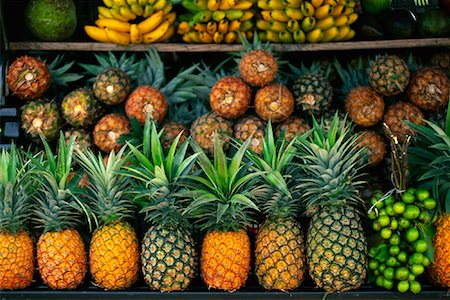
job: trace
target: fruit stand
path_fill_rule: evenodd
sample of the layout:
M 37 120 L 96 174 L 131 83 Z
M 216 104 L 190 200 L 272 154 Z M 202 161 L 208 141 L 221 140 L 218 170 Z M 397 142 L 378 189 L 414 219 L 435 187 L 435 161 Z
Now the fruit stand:
M 445 171 L 449 170 L 450 140 L 449 86 L 450 70 L 450 5 L 448 1 L 298 0 L 144 0 L 60 0 L 0 0 L 0 240 L 0 299 L 9 299 L 351 299 L 450 299 L 448 269 L 450 182 Z M 65 13 L 47 13 L 56 7 Z

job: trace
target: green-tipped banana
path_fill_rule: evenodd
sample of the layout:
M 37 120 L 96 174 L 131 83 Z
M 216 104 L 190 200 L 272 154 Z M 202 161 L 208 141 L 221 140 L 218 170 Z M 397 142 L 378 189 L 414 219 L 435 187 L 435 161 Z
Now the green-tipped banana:
M 182 0 L 181 3 L 184 8 L 191 12 L 195 12 L 194 13 L 202 11 L 207 9 L 207 1 L 191 0 Z M 205 6 L 202 5 L 205 4 Z
M 230 21 L 239 19 L 243 17 L 244 13 L 242 10 L 229 10 L 225 12 L 226 16 L 227 19 L 230 20 Z
M 242 22 L 240 26 L 240 31 L 243 32 L 251 31 L 254 27 L 254 23 L 253 20 L 248 20 L 243 22 Z
M 293 41 L 293 36 L 291 32 L 287 31 L 281 31 L 280 33 L 279 31 L 279 36 L 280 42 L 285 43 L 292 43 Z
M 205 23 L 209 22 L 212 18 L 212 11 L 206 10 L 198 12 L 194 15 L 194 16 L 191 22 L 191 24 L 200 23 Z
M 316 23 L 316 22 L 315 18 L 311 17 L 306 17 L 302 20 L 301 27 L 302 31 L 305 32 L 305 33 L 310 31 L 313 30 Z
M 144 14 L 144 8 L 141 6 L 137 4 L 134 4 L 130 5 L 130 7 L 131 11 L 137 15 L 138 16 L 143 16 Z
M 300 30 L 293 32 L 293 38 L 296 43 L 304 43 L 306 41 L 306 37 L 305 33 L 301 30 Z
M 215 11 L 213 11 L 212 15 L 212 19 L 217 22 L 219 22 L 224 19 L 225 19 L 226 16 L 225 11 L 221 11 L 217 10 Z

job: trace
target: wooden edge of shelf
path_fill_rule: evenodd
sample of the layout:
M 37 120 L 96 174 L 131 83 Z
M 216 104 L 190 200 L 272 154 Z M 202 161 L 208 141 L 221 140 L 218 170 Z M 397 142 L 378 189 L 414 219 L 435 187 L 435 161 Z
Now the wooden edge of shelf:
M 147 45 L 142 44 L 138 45 L 123 46 L 111 44 L 92 42 L 9 42 L 9 50 L 18 51 L 24 50 L 29 51 L 45 50 L 48 51 L 123 51 L 142 52 L 147 51 L 149 47 L 153 47 L 160 52 L 229 52 L 240 51 L 244 48 L 239 44 L 230 45 L 226 44 L 193 44 L 171 43 L 163 43 Z M 427 38 L 425 39 L 380 40 L 374 41 L 360 41 L 338 42 L 310 44 L 272 44 L 271 46 L 274 51 L 285 52 L 305 52 L 328 51 L 342 51 L 359 50 L 382 49 L 414 48 L 431 47 L 450 47 L 450 38 Z

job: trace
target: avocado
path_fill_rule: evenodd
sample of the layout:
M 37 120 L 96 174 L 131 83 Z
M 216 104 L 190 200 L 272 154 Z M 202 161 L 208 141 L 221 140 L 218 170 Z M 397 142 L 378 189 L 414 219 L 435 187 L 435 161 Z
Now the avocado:
M 420 36 L 427 37 L 446 37 L 450 35 L 450 15 L 444 11 L 437 8 L 426 11 L 421 16 L 420 14 L 418 25 L 418 32 Z
M 30 0 L 25 9 L 25 22 L 27 27 L 38 40 L 45 41 L 60 41 L 68 39 L 76 30 L 77 22 L 75 3 L 71 0 Z
M 380 16 L 385 32 L 389 37 L 394 38 L 410 38 L 414 36 L 416 29 L 417 18 L 416 18 L 415 14 L 408 10 L 404 9 L 396 9 L 385 13 Z

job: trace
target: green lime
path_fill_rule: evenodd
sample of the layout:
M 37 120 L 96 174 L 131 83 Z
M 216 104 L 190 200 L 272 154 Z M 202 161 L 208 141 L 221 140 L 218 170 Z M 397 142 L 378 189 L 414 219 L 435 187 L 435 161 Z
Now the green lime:
M 384 278 L 383 283 L 383 287 L 388 290 L 391 290 L 394 286 L 394 281 L 386 278 Z
M 390 205 L 387 205 L 385 209 L 386 209 L 386 212 L 388 216 L 395 216 L 396 213 L 395 212 L 393 208 L 393 205 L 389 204 Z
M 413 263 L 410 263 L 416 265 L 420 264 L 423 264 L 424 257 L 422 253 L 414 253 L 410 258 L 411 262 Z
M 403 263 L 407 261 L 407 253 L 404 251 L 399 251 L 401 252 L 397 255 L 397 259 L 398 261 Z
M 417 228 L 413 227 L 412 227 L 408 229 L 406 233 L 406 239 L 408 242 L 412 242 L 416 241 L 419 237 L 419 230 Z
M 377 219 L 377 215 L 375 211 L 376 210 L 372 210 L 367 214 L 369 219 L 372 220 L 373 220 Z
M 413 194 L 415 194 L 416 190 L 416 188 L 410 187 L 408 187 L 406 191 L 407 192 Z
M 380 233 L 380 236 L 384 239 L 389 239 L 392 235 L 392 230 L 388 228 L 383 228 Z
M 394 234 L 390 237 L 389 241 L 390 245 L 399 245 L 400 243 L 401 238 L 400 237 L 398 234 Z
M 378 268 L 379 264 L 378 260 L 374 259 L 371 259 L 369 262 L 369 269 L 372 270 L 376 270 Z
M 393 208 L 395 213 L 398 215 L 400 215 L 404 213 L 406 206 L 407 205 L 403 202 L 397 202 L 393 204 Z
M 420 214 L 420 210 L 418 206 L 409 204 L 411 205 L 407 205 L 404 214 L 403 212 L 403 217 L 404 217 L 409 220 L 412 220 L 417 218 Z
M 376 276 L 378 276 L 380 274 L 379 270 L 373 270 L 373 274 Z
M 433 210 L 436 206 L 437 205 L 437 201 L 435 199 L 431 198 L 428 198 L 424 200 L 423 204 L 425 209 L 429 210 Z
M 389 216 L 380 216 L 378 219 L 378 223 L 379 223 L 381 227 L 385 227 L 389 225 L 390 224 L 390 220 Z
M 391 226 L 389 226 L 390 229 L 395 230 L 398 228 L 398 223 L 397 219 L 392 219 L 391 222 Z
M 408 291 L 409 289 L 409 285 L 408 281 L 402 280 L 404 281 L 399 281 L 397 285 L 397 289 L 400 293 L 404 293 Z
M 407 192 L 402 195 L 402 201 L 405 203 L 410 204 L 414 203 L 415 199 L 414 195 L 411 193 Z
M 393 245 L 389 247 L 389 254 L 392 256 L 396 256 L 400 253 L 400 249 L 398 245 Z
M 405 267 L 399 267 L 401 268 L 397 268 L 395 272 L 395 278 L 398 280 L 407 280 L 408 278 L 409 272 L 407 268 Z
M 385 278 L 386 279 L 390 280 L 394 279 L 395 275 L 395 271 L 394 268 L 390 267 L 389 267 L 384 270 L 383 275 Z
M 411 273 L 416 276 L 423 274 L 424 270 L 425 270 L 423 265 L 417 265 L 415 264 L 410 267 L 411 269 Z
M 388 197 L 384 200 L 385 205 L 390 205 L 394 203 L 395 199 L 396 198 L 392 195 Z
M 416 252 L 422 253 L 426 252 L 428 247 L 426 241 L 424 240 L 417 240 L 414 245 L 414 248 Z
M 399 222 L 399 227 L 403 229 L 405 229 L 410 227 L 410 221 L 402 217 L 401 217 L 398 222 Z
M 373 198 L 375 197 L 371 198 L 371 204 L 375 206 L 378 209 L 382 209 L 384 205 L 383 201 L 379 201 L 379 198 Z
M 413 294 L 417 294 L 421 292 L 421 284 L 419 282 L 415 281 L 411 281 L 410 284 L 410 290 Z
M 384 277 L 382 275 L 378 275 L 376 279 L 376 285 L 380 287 L 384 287 L 383 286 Z
M 381 208 L 383 209 L 379 209 L 378 214 L 380 216 L 386 216 L 387 214 L 385 208 Z
M 383 228 L 382 227 L 377 219 L 372 225 L 373 230 L 375 231 L 379 231 Z
M 373 247 L 369 249 L 369 255 L 370 257 L 374 257 L 378 254 L 379 250 L 379 248 L 377 247 Z
M 423 223 L 429 223 L 431 220 L 431 216 L 429 212 L 427 211 L 422 211 L 419 216 L 419 220 Z
M 410 273 L 408 276 L 408 281 L 414 281 L 415 279 L 415 275 Z
M 386 265 L 384 264 L 380 264 L 378 268 L 378 269 L 380 272 L 384 272 L 385 268 L 386 270 Z
M 424 267 L 428 267 L 431 263 L 431 261 L 425 256 L 424 256 L 422 264 Z
M 396 257 L 391 256 L 391 257 L 388 258 L 386 262 L 386 265 L 389 267 L 395 267 L 397 263 L 397 261 Z
M 430 195 L 429 191 L 428 191 L 424 189 L 420 188 L 418 189 L 417 189 L 415 194 L 416 194 L 417 199 L 421 202 L 430 197 Z
M 391 7 L 391 1 L 393 0 L 362 0 L 362 5 L 365 11 L 371 14 L 379 14 L 383 12 L 388 11 Z

